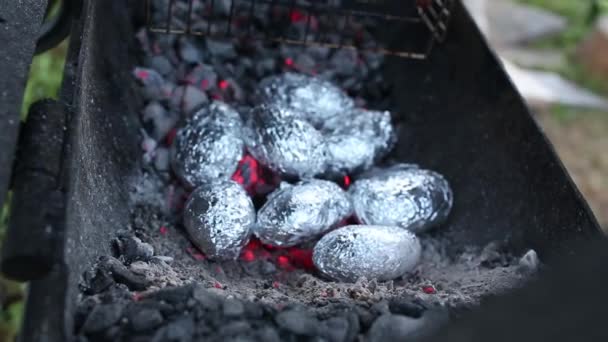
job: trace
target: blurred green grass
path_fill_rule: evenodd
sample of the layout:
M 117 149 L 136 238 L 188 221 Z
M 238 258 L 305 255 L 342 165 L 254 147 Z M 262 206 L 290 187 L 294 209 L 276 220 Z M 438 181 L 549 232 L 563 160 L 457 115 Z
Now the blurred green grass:
M 532 44 L 532 48 L 543 49 L 548 49 L 564 53 L 567 62 L 562 65 L 551 69 L 545 70 L 556 72 L 564 77 L 573 81 L 598 93 L 608 95 L 608 81 L 596 75 L 591 71 L 586 69 L 578 60 L 577 55 L 577 51 L 580 44 L 593 27 L 595 18 L 600 15 L 608 13 L 608 0 L 599 0 L 595 2 L 591 0 L 517 0 L 521 3 L 545 9 L 564 17 L 568 23 L 567 28 L 559 34 L 539 41 Z
M 599 92 L 608 94 L 608 82 L 598 78 L 583 68 L 576 60 L 576 52 L 577 46 L 591 27 L 590 15 L 594 12 L 591 7 L 591 1 L 585 0 L 519 0 L 520 2 L 550 10 L 567 18 L 569 27 L 562 33 L 534 44 L 534 47 L 542 49 L 554 49 L 564 52 L 569 62 L 553 70 L 572 80 Z M 68 45 L 65 41 L 56 48 L 34 58 L 30 71 L 28 83 L 25 91 L 21 115 L 22 119 L 26 118 L 28 106 L 40 99 L 57 97 L 60 87 Z M 4 293 L 2 299 L 11 299 L 5 303 L 0 303 L 0 341 L 12 341 L 19 328 L 23 309 L 23 288 L 20 284 L 6 280 L 0 277 L 0 293 Z M 0 211 L 0 241 L 2 241 L 8 218 L 9 207 L 5 205 Z M 574 110 L 562 108 L 555 108 L 555 115 L 568 120 L 574 120 L 576 116 Z M 608 0 L 600 0 L 596 10 L 600 13 L 608 13 Z

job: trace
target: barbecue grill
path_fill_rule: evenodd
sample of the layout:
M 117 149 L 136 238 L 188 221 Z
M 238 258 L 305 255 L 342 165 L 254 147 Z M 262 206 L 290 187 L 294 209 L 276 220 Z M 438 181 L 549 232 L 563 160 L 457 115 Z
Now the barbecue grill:
M 232 1 L 228 11 L 230 21 L 249 20 L 258 7 L 268 9 L 279 5 L 279 15 L 289 15 L 293 9 L 333 16 L 346 30 L 357 21 L 370 22 L 377 28 L 380 46 L 364 47 L 350 41 L 331 41 L 319 36 L 290 37 L 284 34 L 290 30 L 267 32 L 258 39 L 299 44 L 319 44 L 334 48 L 367 49 L 387 53 L 384 75 L 393 85 L 392 108 L 405 114 L 406 129 L 401 132 L 393 157 L 402 161 L 414 160 L 445 175 L 450 181 L 456 197 L 447 228 L 452 248 L 457 249 L 466 244 L 482 245 L 495 240 L 506 240 L 513 251 L 536 250 L 544 262 L 550 265 L 558 256 L 573 253 L 576 241 L 601 239 L 601 232 L 585 201 L 574 185 L 549 143 L 532 118 L 523 101 L 461 3 L 447 0 L 389 1 L 255 1 Z M 81 274 L 91 266 L 98 256 L 110 253 L 110 239 L 129 222 L 128 192 L 140 169 L 136 114 L 140 102 L 130 73 L 135 57 L 132 38 L 133 23 L 167 34 L 228 36 L 238 39 L 243 32 L 212 28 L 213 17 L 203 25 L 190 21 L 193 1 L 186 1 L 185 11 L 175 11 L 175 1 L 167 0 L 167 15 L 155 18 L 147 11 L 156 1 L 85 1 L 73 12 L 69 55 L 59 101 L 41 101 L 30 108 L 27 122 L 21 130 L 12 181 L 13 203 L 9 229 L 3 250 L 2 271 L 9 276 L 30 282 L 22 340 L 66 341 L 72 333 L 75 306 Z M 5 50 L 10 57 L 29 61 L 33 52 L 36 28 L 44 9 L 26 2 L 13 5 L 0 3 L 0 7 L 13 9 L 0 25 L 8 26 L 9 39 L 2 42 L 19 48 Z M 3 97 L 0 125 L 2 158 L 12 155 L 19 101 L 7 101 Z M 25 68 L 13 68 L 3 58 L 0 68 L 10 81 L 25 78 Z M 9 95 L 21 98 L 13 84 L 0 84 L 11 91 Z M 0 185 L 8 179 L 6 161 L 0 174 Z

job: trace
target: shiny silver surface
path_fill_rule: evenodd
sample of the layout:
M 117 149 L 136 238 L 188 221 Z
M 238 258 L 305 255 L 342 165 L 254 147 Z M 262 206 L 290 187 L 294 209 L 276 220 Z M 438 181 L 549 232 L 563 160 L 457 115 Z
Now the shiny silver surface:
M 399 164 L 387 169 L 379 170 L 374 170 L 363 176 L 354 183 L 349 190 L 357 217 L 366 224 L 399 226 L 416 233 L 425 231 L 445 221 L 451 209 L 453 201 L 453 195 L 447 180 L 441 175 L 433 171 L 418 168 L 415 164 Z
M 255 210 L 252 202 L 243 188 L 236 182 L 229 180 L 224 180 L 203 184 L 194 190 L 186 204 L 183 215 L 184 226 L 192 242 L 210 258 L 215 259 L 236 259 L 239 255 L 242 248 L 249 240 L 252 228 L 255 222 Z
M 261 104 L 251 110 L 248 125 L 248 149 L 257 160 L 283 175 L 294 176 L 305 178 L 314 176 L 321 173 L 325 170 L 327 158 L 326 147 L 323 136 L 309 123 L 296 117 L 291 109 L 277 104 Z
M 225 103 L 216 101 L 196 112 L 177 133 L 174 145 L 172 149 L 172 162 L 173 168 L 178 177 L 190 187 L 194 187 L 205 182 L 220 179 L 229 179 L 235 171 L 244 151 L 243 131 L 241 118 L 237 112 Z
M 354 101 L 345 93 L 341 89 L 330 82 L 317 77 L 313 77 L 301 74 L 289 73 L 269 77 L 261 81 L 256 93 L 256 97 L 259 102 L 279 103 L 286 106 L 294 111 L 297 116 L 307 121 L 316 127 L 320 127 L 329 119 L 335 117 L 347 117 L 349 110 L 354 107 Z
M 281 188 L 270 194 L 267 202 L 259 211 L 253 233 L 264 243 L 276 246 L 285 247 L 294 246 L 315 239 L 352 214 L 352 206 L 348 194 L 336 184 L 329 181 L 312 179 L 293 185 L 282 183 Z
M 368 169 L 379 159 L 386 155 L 393 147 L 396 140 L 395 130 L 391 122 L 390 112 L 384 111 L 370 111 L 362 109 L 352 109 L 349 113 L 347 121 L 341 118 L 333 118 L 325 122 L 322 131 L 326 138 L 328 153 L 328 171 L 332 173 L 347 174 Z
M 417 237 L 412 233 L 399 227 L 389 226 L 377 226 L 353 225 L 338 229 L 327 234 L 315 245 L 313 252 L 313 262 L 320 272 L 327 277 L 335 281 L 354 282 L 359 278 L 376 279 L 381 281 L 394 279 L 403 275 L 414 268 L 420 259 L 421 251 L 421 246 Z

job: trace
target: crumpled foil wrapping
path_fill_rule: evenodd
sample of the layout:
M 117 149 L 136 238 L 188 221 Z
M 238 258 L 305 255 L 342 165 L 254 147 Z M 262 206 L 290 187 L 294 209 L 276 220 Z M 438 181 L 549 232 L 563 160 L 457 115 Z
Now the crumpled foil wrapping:
M 252 232 L 264 243 L 281 247 L 291 247 L 312 240 L 334 227 L 341 221 L 352 214 L 352 206 L 348 194 L 335 183 L 323 180 L 311 179 L 292 185 L 282 183 L 280 189 L 270 194 L 267 203 L 258 211 L 257 222 Z
M 316 127 L 320 127 L 329 119 L 336 116 L 346 117 L 349 110 L 354 107 L 354 101 L 338 87 L 329 82 L 318 77 L 313 77 L 301 74 L 289 73 L 285 73 L 280 75 L 268 77 L 261 81 L 256 92 L 256 99 L 260 102 L 277 102 L 282 104 L 293 110 L 299 117 L 307 121 Z
M 243 188 L 236 182 L 229 180 L 221 180 L 203 184 L 194 190 L 186 204 L 183 214 L 183 222 L 191 241 L 209 257 L 215 259 L 233 260 L 239 256 L 242 248 L 249 240 L 252 228 L 255 223 L 256 217 L 254 205 Z
M 177 133 L 173 149 L 172 163 L 174 171 L 187 185 L 194 187 L 207 181 L 219 179 L 229 179 L 235 171 L 244 151 L 243 130 L 243 124 L 238 113 L 225 103 L 216 101 L 196 112 Z
M 416 165 L 410 164 L 399 164 L 387 169 L 371 171 L 353 184 L 349 190 L 352 199 L 355 212 L 360 221 L 365 224 L 398 226 L 416 233 L 420 233 L 445 221 L 451 209 L 453 201 L 453 195 L 447 180 L 441 175 L 433 171 L 421 169 Z
M 273 170 L 285 175 L 303 178 L 311 177 L 323 172 L 326 166 L 327 155 L 324 139 L 320 132 L 307 122 L 292 115 L 292 110 L 277 103 L 271 104 L 262 104 L 255 107 L 251 110 L 247 136 L 248 148 L 253 157 Z
M 328 171 L 332 173 L 343 174 L 355 173 L 372 167 L 375 161 L 385 156 L 393 147 L 396 140 L 395 130 L 391 122 L 390 111 L 371 111 L 360 109 L 354 109 L 349 112 L 348 119 L 334 118 L 325 122 L 323 129 L 328 151 Z
M 391 226 L 377 226 L 353 225 L 338 229 L 327 234 L 315 245 L 313 252 L 313 262 L 320 272 L 332 280 L 346 282 L 354 282 L 363 277 L 383 281 L 398 278 L 414 268 L 420 259 L 421 253 L 421 245 L 417 237 L 412 233 L 399 227 Z

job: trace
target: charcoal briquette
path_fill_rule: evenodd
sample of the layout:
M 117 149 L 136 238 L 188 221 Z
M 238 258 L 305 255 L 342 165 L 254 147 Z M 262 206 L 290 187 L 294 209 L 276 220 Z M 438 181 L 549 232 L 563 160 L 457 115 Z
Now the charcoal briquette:
M 316 318 L 312 317 L 307 313 L 299 310 L 286 310 L 276 314 L 275 321 L 279 327 L 297 335 L 310 336 L 314 336 L 318 334 L 319 322 Z
M 128 318 L 131 328 L 132 329 L 137 332 L 149 330 L 159 325 L 163 322 L 163 317 L 158 309 L 144 308 L 140 310 L 135 310 L 129 314 Z
M 416 336 L 418 330 L 422 328 L 424 323 L 423 320 L 400 315 L 385 314 L 375 320 L 368 333 L 367 337 L 370 342 L 399 341 L 404 341 L 409 340 Z
M 198 88 L 192 85 L 184 85 L 176 87 L 171 95 L 171 99 L 170 103 L 172 110 L 190 115 L 194 111 L 200 108 L 205 104 L 209 103 L 209 100 L 206 94 Z
M 239 300 L 235 299 L 226 299 L 223 304 L 223 314 L 227 317 L 237 317 L 242 316 L 245 312 L 245 307 L 243 303 Z
M 85 334 L 92 334 L 101 332 L 109 328 L 113 325 L 118 322 L 122 315 L 124 307 L 121 303 L 114 303 L 112 304 L 99 304 L 94 307 L 86 319 L 82 329 Z

